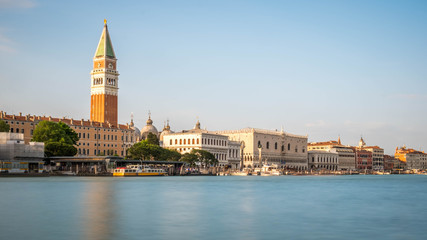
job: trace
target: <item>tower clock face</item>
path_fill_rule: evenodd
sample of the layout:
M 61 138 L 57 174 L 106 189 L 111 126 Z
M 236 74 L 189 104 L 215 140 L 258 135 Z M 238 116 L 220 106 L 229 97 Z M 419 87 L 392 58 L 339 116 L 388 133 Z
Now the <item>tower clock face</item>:
M 110 63 L 109 62 L 108 68 L 112 69 L 113 67 L 114 66 Z

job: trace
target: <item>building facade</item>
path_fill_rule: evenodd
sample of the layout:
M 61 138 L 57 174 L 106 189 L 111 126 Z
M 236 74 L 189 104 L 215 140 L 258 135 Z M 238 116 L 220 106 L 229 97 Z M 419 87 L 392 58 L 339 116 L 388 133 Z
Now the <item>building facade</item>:
M 39 173 L 43 171 L 44 147 L 44 143 L 36 142 L 25 143 L 23 133 L 14 133 L 0 132 L 0 172 L 19 173 Z
M 421 151 L 418 151 L 414 149 L 408 148 L 405 147 L 407 146 L 404 146 L 400 148 L 396 148 L 395 154 L 395 158 L 396 158 L 405 163 L 406 163 L 405 169 L 408 170 L 416 170 L 427 169 L 427 154 Z
M 0 118 L 10 125 L 10 133 L 20 133 L 24 134 L 24 141 L 27 145 L 31 141 L 34 129 L 40 121 L 62 122 L 66 124 L 78 134 L 79 140 L 76 147 L 78 151 L 77 156 L 83 156 L 112 155 L 126 156 L 127 150 L 136 142 L 138 137 L 135 133 L 134 128 L 128 124 L 115 126 L 108 124 L 86 120 L 77 120 L 65 118 L 56 118 L 43 116 L 17 115 L 9 115 L 1 111 L 0 114 Z
M 242 142 L 243 154 L 243 168 L 257 168 L 262 167 L 263 164 L 275 164 L 282 168 L 286 167 L 297 170 L 308 170 L 307 157 L 307 136 L 294 135 L 280 131 L 274 131 L 251 128 L 245 128 L 247 129 L 223 131 L 215 131 L 215 133 L 228 136 L 231 141 Z
M 339 164 L 339 154 L 335 152 L 319 151 L 308 151 L 308 165 L 310 170 L 325 170 L 334 171 L 338 170 Z
M 318 142 L 313 142 L 308 144 L 308 150 L 311 151 L 323 151 L 333 153 L 337 153 L 338 155 L 338 170 L 347 171 L 356 170 L 356 167 L 355 154 L 352 148 L 351 147 L 342 145 L 340 139 L 337 140 L 339 141 Z
M 362 137 L 361 138 L 359 142 L 359 149 L 364 149 L 362 150 L 370 151 L 372 154 L 372 169 L 375 171 L 380 171 L 384 170 L 384 149 L 381 148 L 377 146 L 367 146 Z
M 356 164 L 356 169 L 359 170 L 372 170 L 372 152 L 366 150 L 358 149 L 355 148 Z
M 200 126 L 200 122 L 198 121 L 193 129 L 175 133 L 172 132 L 166 133 L 162 136 L 162 143 L 164 148 L 176 150 L 182 154 L 191 152 L 191 150 L 196 149 L 205 150 L 213 154 L 219 162 L 219 166 L 223 167 L 228 166 L 234 169 L 238 169 L 240 166 L 240 142 L 230 141 L 227 136 L 201 129 Z

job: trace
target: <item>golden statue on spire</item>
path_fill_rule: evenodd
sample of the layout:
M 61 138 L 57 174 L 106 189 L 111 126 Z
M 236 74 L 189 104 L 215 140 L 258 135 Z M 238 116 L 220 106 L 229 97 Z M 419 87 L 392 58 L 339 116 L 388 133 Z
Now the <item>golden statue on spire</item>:
M 106 25 L 107 24 L 107 20 L 105 18 L 104 20 L 104 24 Z

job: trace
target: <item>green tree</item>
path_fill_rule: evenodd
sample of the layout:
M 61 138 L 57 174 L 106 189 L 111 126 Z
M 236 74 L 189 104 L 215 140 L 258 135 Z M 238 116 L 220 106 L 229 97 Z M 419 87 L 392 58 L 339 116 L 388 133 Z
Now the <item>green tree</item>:
M 196 167 L 199 160 L 197 155 L 193 153 L 187 153 L 183 154 L 180 160 L 181 161 L 186 163 L 191 167 Z
M 219 163 L 218 161 L 213 154 L 205 150 L 195 149 L 194 149 L 190 152 L 194 154 L 198 157 L 198 162 L 202 165 L 206 167 L 215 166 Z
M 179 161 L 181 157 L 181 154 L 175 150 L 173 150 L 162 148 L 161 151 L 159 158 L 159 160 L 164 161 Z
M 140 142 L 135 144 L 130 148 L 129 147 L 127 158 L 145 160 L 149 160 L 154 159 L 152 160 L 167 161 L 177 161 L 181 158 L 181 154 L 174 150 L 171 150 L 163 148 L 155 144 L 151 144 L 148 140 L 144 140 Z
M 154 144 L 150 144 L 147 140 L 144 140 L 140 142 L 133 145 L 128 151 L 128 158 L 137 159 L 143 160 L 158 159 L 161 153 L 162 149 L 160 146 Z
M 62 122 L 58 122 L 59 126 L 63 129 L 65 133 L 70 139 L 73 145 L 76 145 L 79 140 L 78 134 L 66 124 Z
M 154 134 L 150 132 L 147 136 L 146 140 L 149 144 L 158 145 L 159 147 L 159 140 L 157 136 L 157 135 Z
M 9 132 L 10 128 L 10 125 L 5 122 L 6 121 L 0 120 L 0 132 Z
M 45 143 L 45 152 L 47 156 L 73 156 L 77 154 L 77 150 L 73 145 L 64 143 L 62 142 L 49 142 Z
M 76 154 L 77 150 L 74 146 L 79 140 L 77 133 L 64 123 L 58 123 L 47 121 L 40 121 L 37 125 L 33 133 L 33 137 L 31 141 L 41 142 L 45 142 L 45 152 L 46 156 L 72 156 Z

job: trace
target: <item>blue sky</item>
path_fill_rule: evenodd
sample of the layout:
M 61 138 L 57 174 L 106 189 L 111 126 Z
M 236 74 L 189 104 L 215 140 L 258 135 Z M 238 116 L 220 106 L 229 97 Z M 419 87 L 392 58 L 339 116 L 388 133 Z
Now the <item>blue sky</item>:
M 157 129 L 162 129 L 165 120 L 170 119 L 172 129 L 177 131 L 192 128 L 198 116 L 203 126 L 210 130 L 236 129 L 248 127 L 279 129 L 284 126 L 285 131 L 309 136 L 309 141 L 324 141 L 341 137 L 344 144 L 356 145 L 362 134 L 368 145 L 379 145 L 392 154 L 396 146 L 406 145 L 418 149 L 427 150 L 427 14 L 427 1 L 319 1 L 68 1 L 0 0 L 0 81 L 2 88 L 0 99 L 0 109 L 12 113 L 61 116 L 88 119 L 90 110 L 90 73 L 93 57 L 103 26 L 103 19 L 107 18 L 111 37 L 118 61 L 119 79 L 119 121 L 123 123 L 130 121 L 130 113 L 134 113 L 136 125 L 143 128 L 149 109 Z

